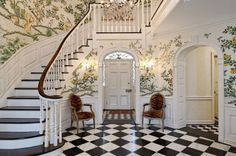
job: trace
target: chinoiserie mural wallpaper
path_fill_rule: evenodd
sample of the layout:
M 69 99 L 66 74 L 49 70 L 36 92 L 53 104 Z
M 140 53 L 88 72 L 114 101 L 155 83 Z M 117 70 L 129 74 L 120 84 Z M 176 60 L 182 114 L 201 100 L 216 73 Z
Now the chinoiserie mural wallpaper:
M 217 38 L 217 39 L 221 47 L 222 51 L 224 54 L 224 91 L 225 97 L 232 98 L 236 98 L 236 26 L 228 26 L 223 30 L 222 34 L 223 35 Z
M 170 97 L 173 93 L 173 60 L 177 49 L 182 46 L 184 42 L 182 40 L 181 36 L 179 35 L 170 40 L 166 43 L 164 43 L 160 42 L 159 44 L 155 45 L 149 45 L 147 49 L 143 49 L 140 42 L 139 41 L 133 42 L 129 45 L 129 48 L 133 49 L 137 54 L 139 57 L 141 63 L 140 72 L 140 88 L 141 96 L 151 95 L 152 94 L 157 92 L 161 92 L 165 95 Z M 147 68 L 144 67 L 147 66 L 151 66 Z
M 43 38 L 52 36 L 70 30 L 74 25 L 78 23 L 85 14 L 88 8 L 89 3 L 95 2 L 95 0 L 0 0 L 0 49 L 0 64 L 4 63 L 7 60 L 20 48 L 35 41 L 37 41 Z
M 97 61 L 97 51 L 93 49 L 85 56 L 85 58 L 82 63 L 81 61 L 78 65 L 73 71 L 70 79 L 69 86 L 65 86 L 66 88 L 61 92 L 64 93 L 71 93 L 79 95 L 82 97 L 83 96 L 94 96 L 97 91 L 97 83 L 98 77 L 97 66 L 98 68 Z

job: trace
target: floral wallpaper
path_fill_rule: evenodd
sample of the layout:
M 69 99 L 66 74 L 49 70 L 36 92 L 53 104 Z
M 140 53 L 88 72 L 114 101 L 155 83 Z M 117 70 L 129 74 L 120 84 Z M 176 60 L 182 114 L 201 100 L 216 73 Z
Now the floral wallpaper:
M 97 60 L 96 62 L 97 57 L 97 53 L 93 48 L 85 58 L 76 68 L 72 73 L 71 80 L 68 88 L 67 86 L 66 89 L 63 90 L 63 93 L 68 93 L 66 92 L 77 94 L 81 96 L 81 97 L 86 95 L 90 96 L 94 96 L 94 95 L 97 91 L 97 82 L 98 78 L 97 71 Z
M 171 40 L 167 43 L 164 43 L 160 42 L 158 46 L 154 46 L 152 45 L 148 46 L 148 49 L 143 49 L 139 41 L 133 42 L 129 45 L 129 48 L 133 49 L 138 55 L 141 63 L 140 74 L 140 88 L 141 96 L 151 95 L 152 94 L 156 92 L 161 92 L 167 96 L 171 96 L 173 93 L 173 61 L 177 48 L 181 47 L 184 44 L 180 35 Z M 153 62 L 152 67 L 148 69 L 143 68 L 142 62 L 147 64 L 151 62 Z
M 0 64 L 4 63 L 7 60 L 20 48 L 35 41 L 37 41 L 43 38 L 48 37 L 70 30 L 74 25 L 78 23 L 85 14 L 87 10 L 89 3 L 95 2 L 95 0 L 0 0 L 0 49 Z
M 236 27 L 234 26 L 227 26 L 223 31 L 222 33 L 223 35 L 217 38 L 217 39 L 220 44 L 222 51 L 224 54 L 224 91 L 225 97 L 232 97 L 236 98 L 236 56 L 235 58 L 236 50 Z M 232 54 L 231 52 L 232 50 Z

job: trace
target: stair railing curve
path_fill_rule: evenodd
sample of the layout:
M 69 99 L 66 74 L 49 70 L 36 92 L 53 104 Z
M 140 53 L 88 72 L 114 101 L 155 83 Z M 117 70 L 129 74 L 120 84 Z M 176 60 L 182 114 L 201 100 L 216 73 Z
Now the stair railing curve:
M 57 87 L 61 87 L 61 81 L 63 78 L 63 73 L 65 70 L 65 65 L 69 63 L 69 58 L 73 58 L 74 52 L 77 52 L 78 48 L 85 43 L 86 38 L 84 33 L 81 40 L 78 31 L 79 27 L 84 28 L 87 22 L 86 19 L 90 18 L 92 10 L 92 2 L 88 7 L 86 15 L 74 26 L 64 38 L 57 49 L 55 53 L 45 68 L 41 76 L 39 81 L 38 88 L 39 96 L 41 101 L 40 108 L 40 133 L 45 133 L 44 144 L 45 148 L 49 146 L 49 144 L 53 144 L 54 146 L 58 146 L 58 140 L 61 144 L 62 140 L 62 134 L 61 115 L 60 100 L 64 99 L 62 96 L 57 94 L 56 89 Z M 45 119 L 45 124 L 42 123 Z

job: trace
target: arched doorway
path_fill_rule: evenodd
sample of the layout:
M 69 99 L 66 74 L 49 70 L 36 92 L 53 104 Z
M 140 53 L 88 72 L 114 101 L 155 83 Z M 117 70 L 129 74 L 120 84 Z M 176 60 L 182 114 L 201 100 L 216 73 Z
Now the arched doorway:
M 185 127 L 188 122 L 186 116 L 187 107 L 186 106 L 186 97 L 185 93 L 186 85 L 185 74 L 186 64 L 185 59 L 188 53 L 200 47 L 211 47 L 215 52 L 217 56 L 217 65 L 218 73 L 217 71 L 218 83 L 218 101 L 219 105 L 218 105 L 219 127 L 219 134 L 218 139 L 219 141 L 223 141 L 224 135 L 224 128 L 223 124 L 224 118 L 224 96 L 223 91 L 224 93 L 223 86 L 224 82 L 223 81 L 223 55 L 221 52 L 220 48 L 219 48 L 213 44 L 209 43 L 201 42 L 203 43 L 189 43 L 184 46 L 177 51 L 174 62 L 174 84 L 173 95 L 174 101 L 173 110 L 176 110 L 173 112 L 174 118 L 174 127 L 177 128 Z
M 131 93 L 132 97 L 132 103 L 131 108 L 135 110 L 135 121 L 138 122 L 140 121 L 140 109 L 138 106 L 136 101 L 139 101 L 139 96 L 140 92 L 139 90 L 140 86 L 139 81 L 139 60 L 135 53 L 129 49 L 120 47 L 118 48 L 114 48 L 108 49 L 102 52 L 101 53 L 99 60 L 99 66 L 98 73 L 99 71 L 98 78 L 98 114 L 103 114 L 103 110 L 107 107 L 106 106 L 107 103 L 105 86 L 106 82 L 106 70 L 105 66 L 106 60 L 111 60 L 111 62 L 115 62 L 121 60 L 131 60 L 131 64 L 132 68 L 131 75 L 132 88 L 124 88 L 127 89 L 132 89 Z M 118 57 L 121 57 L 120 53 L 121 54 L 126 57 L 127 56 L 131 59 L 122 59 Z M 98 122 L 102 122 L 104 116 L 100 116 Z M 111 57 L 115 57 L 112 60 Z

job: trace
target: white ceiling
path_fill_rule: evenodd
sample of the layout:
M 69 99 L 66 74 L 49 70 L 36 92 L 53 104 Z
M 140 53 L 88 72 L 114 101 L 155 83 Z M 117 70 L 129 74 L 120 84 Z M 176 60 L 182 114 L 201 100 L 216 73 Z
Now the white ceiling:
M 194 26 L 202 25 L 219 21 L 233 18 L 233 16 L 236 20 L 236 0 L 181 0 L 177 5 L 156 30 L 155 32 L 159 34 L 171 32 Z

